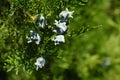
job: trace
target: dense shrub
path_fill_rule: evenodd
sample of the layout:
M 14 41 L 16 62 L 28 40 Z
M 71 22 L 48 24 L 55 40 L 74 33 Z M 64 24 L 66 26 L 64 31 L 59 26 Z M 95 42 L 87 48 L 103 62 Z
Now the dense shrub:
M 22 80 L 79 80 L 119 80 L 120 71 L 119 67 L 120 43 L 119 44 L 120 38 L 120 27 L 119 29 L 120 23 L 120 11 L 119 0 L 113 1 L 115 0 L 103 0 L 99 1 L 93 0 L 94 1 L 88 0 L 76 0 L 72 1 L 68 0 L 29 0 L 4 0 L 0 2 L 0 59 L 1 57 L 0 64 L 0 73 L 7 76 L 7 80 L 12 80 L 10 79 L 17 80 L 15 79 Z M 66 9 L 67 7 L 69 11 L 74 11 L 73 18 L 67 19 L 69 18 L 61 18 L 59 14 Z M 68 28 L 62 28 L 63 30 L 59 32 L 59 28 L 62 24 Z M 54 38 L 62 38 L 60 42 L 59 40 Z M 38 25 L 43 21 L 43 25 Z M 40 22 L 41 13 L 43 17 L 42 17 Z M 0 76 L 2 80 L 3 77 Z M 38 63 L 41 62 L 41 64 Z M 37 64 L 37 69 L 36 67 Z

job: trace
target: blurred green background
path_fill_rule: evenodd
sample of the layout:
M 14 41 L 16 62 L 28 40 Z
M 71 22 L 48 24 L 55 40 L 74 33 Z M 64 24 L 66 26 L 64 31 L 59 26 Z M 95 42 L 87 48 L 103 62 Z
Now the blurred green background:
M 17 30 L 22 29 L 27 29 L 19 26 L 23 23 L 19 23 L 18 21 L 22 21 L 24 17 L 19 17 L 18 15 L 22 16 L 22 12 L 21 14 L 16 13 L 15 19 L 17 19 L 18 24 L 13 23 L 16 22 L 10 18 L 8 14 L 12 14 L 12 12 L 13 11 L 9 11 L 10 5 L 12 8 L 12 5 L 18 6 L 26 11 L 28 10 L 28 12 L 32 14 L 36 11 L 36 7 L 32 13 L 33 9 L 30 7 L 34 7 L 35 2 L 31 0 L 30 0 L 32 5 L 28 5 L 16 3 L 13 4 L 12 1 L 16 1 L 17 2 L 16 0 L 2 0 L 4 1 L 0 1 L 0 58 L 1 56 L 0 65 L 0 80 L 120 80 L 120 0 L 88 0 L 90 1 L 84 0 L 76 0 L 72 1 L 66 0 L 54 0 L 56 1 L 49 0 L 48 5 L 49 8 L 51 8 L 51 14 L 58 14 L 57 11 L 57 2 L 61 2 L 63 4 L 61 9 L 63 10 L 67 6 L 70 10 L 74 10 L 73 19 L 71 19 L 70 23 L 70 27 L 68 31 L 68 34 L 66 34 L 66 43 L 63 45 L 59 47 L 61 47 L 58 52 L 58 56 L 53 58 L 49 58 L 49 57 L 53 57 L 52 55 L 48 56 L 47 55 L 48 60 L 47 60 L 45 68 L 43 68 L 38 71 L 34 70 L 32 74 L 27 73 L 26 71 L 22 70 L 19 69 L 19 72 L 17 76 L 15 72 L 15 71 L 6 72 L 6 71 L 3 66 L 4 66 L 4 59 L 5 61 L 4 55 L 11 52 L 12 48 L 18 47 L 18 45 L 13 43 L 11 40 L 18 39 L 13 35 L 12 37 L 8 37 L 9 32 L 8 30 L 14 31 Z M 46 0 L 41 0 L 41 5 L 44 1 L 48 1 Z M 52 2 L 55 5 L 51 5 Z M 26 26 L 33 25 L 31 24 L 30 24 Z M 15 25 L 11 27 L 12 24 L 13 25 L 13 24 Z M 39 1 L 40 0 L 36 0 L 34 1 Z M 16 11 L 14 10 L 13 10 L 14 13 Z M 25 23 L 23 24 L 27 24 L 29 23 Z M 48 12 L 45 13 L 49 13 L 49 10 Z M 27 31 L 25 30 L 22 32 Z

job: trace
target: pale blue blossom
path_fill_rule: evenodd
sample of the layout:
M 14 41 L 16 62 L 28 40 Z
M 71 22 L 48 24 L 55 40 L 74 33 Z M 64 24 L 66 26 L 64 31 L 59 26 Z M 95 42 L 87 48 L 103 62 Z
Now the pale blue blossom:
M 111 64 L 112 59 L 110 58 L 112 57 L 106 57 L 102 64 L 104 68 L 108 68 Z
M 110 66 L 111 62 L 111 58 L 110 57 L 106 57 L 104 62 L 103 63 L 104 67 L 106 67 Z
M 37 66 L 36 69 L 37 70 L 40 68 L 44 67 L 44 66 L 46 62 L 44 58 L 42 57 L 40 57 L 36 59 L 35 65 Z
M 54 26 L 55 24 L 55 29 L 52 31 L 58 34 L 62 34 L 66 32 L 68 27 L 66 24 L 66 22 L 60 22 L 56 20 L 55 21 Z
M 27 37 L 28 40 L 27 43 L 35 42 L 37 45 L 40 43 L 41 39 L 38 33 L 35 32 L 31 30 L 30 33 L 30 37 Z
M 60 12 L 59 16 L 60 20 L 60 22 L 67 22 L 70 18 L 74 18 L 73 17 L 72 15 L 74 11 L 69 11 L 66 7 L 66 10 L 65 10 L 61 12 Z
M 61 43 L 61 42 L 64 43 L 65 43 L 65 40 L 64 35 L 57 35 L 57 37 L 56 35 L 54 39 L 51 40 L 54 41 L 54 44 L 57 45 Z
M 39 15 L 36 21 L 36 22 L 39 27 L 44 28 L 46 24 L 46 22 L 45 18 L 42 14 L 40 15 Z

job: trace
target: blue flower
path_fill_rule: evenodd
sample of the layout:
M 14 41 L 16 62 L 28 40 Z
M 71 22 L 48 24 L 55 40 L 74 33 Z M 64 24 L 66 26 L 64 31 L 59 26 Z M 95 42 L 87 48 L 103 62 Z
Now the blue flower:
M 58 35 L 53 39 L 51 40 L 54 41 L 54 44 L 57 45 L 61 43 L 61 42 L 65 43 L 65 40 L 64 35 Z
M 38 70 L 40 68 L 44 67 L 44 66 L 46 62 L 44 58 L 42 57 L 40 57 L 36 59 L 35 65 L 37 66 L 36 70 Z
M 112 59 L 110 58 L 112 57 L 106 57 L 102 64 L 104 68 L 108 68 L 111 64 Z
M 68 27 L 66 24 L 66 22 L 60 22 L 56 20 L 55 21 L 54 26 L 55 24 L 55 29 L 52 31 L 54 32 L 61 35 L 62 34 L 66 32 Z
M 45 18 L 42 14 L 38 16 L 36 20 L 37 25 L 42 28 L 44 28 L 46 24 L 46 22 Z
M 60 20 L 60 22 L 68 22 L 70 18 L 74 18 L 73 17 L 72 15 L 74 11 L 69 11 L 66 7 L 66 10 L 65 10 L 61 12 L 60 12 L 59 16 Z
M 41 39 L 38 33 L 35 32 L 31 30 L 30 33 L 30 37 L 27 38 L 28 40 L 27 44 L 28 43 L 34 42 L 38 45 L 40 43 Z

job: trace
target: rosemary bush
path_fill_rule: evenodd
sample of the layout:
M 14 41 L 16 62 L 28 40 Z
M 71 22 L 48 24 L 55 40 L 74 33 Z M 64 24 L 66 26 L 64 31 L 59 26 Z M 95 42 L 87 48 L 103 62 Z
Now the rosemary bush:
M 119 57 L 120 47 L 119 43 L 120 39 L 120 27 L 119 29 L 120 21 L 119 16 L 120 12 L 119 7 L 119 0 L 114 1 L 112 0 L 103 0 L 99 1 L 93 0 L 94 1 L 82 0 L 77 0 L 73 1 L 67 0 L 27 0 L 4 0 L 0 2 L 0 59 L 1 57 L 0 64 L 0 73 L 5 73 L 6 79 L 0 75 L 0 79 L 5 80 L 17 80 L 15 79 L 22 80 L 111 80 L 116 79 L 114 80 L 119 80 L 120 71 L 119 70 Z

